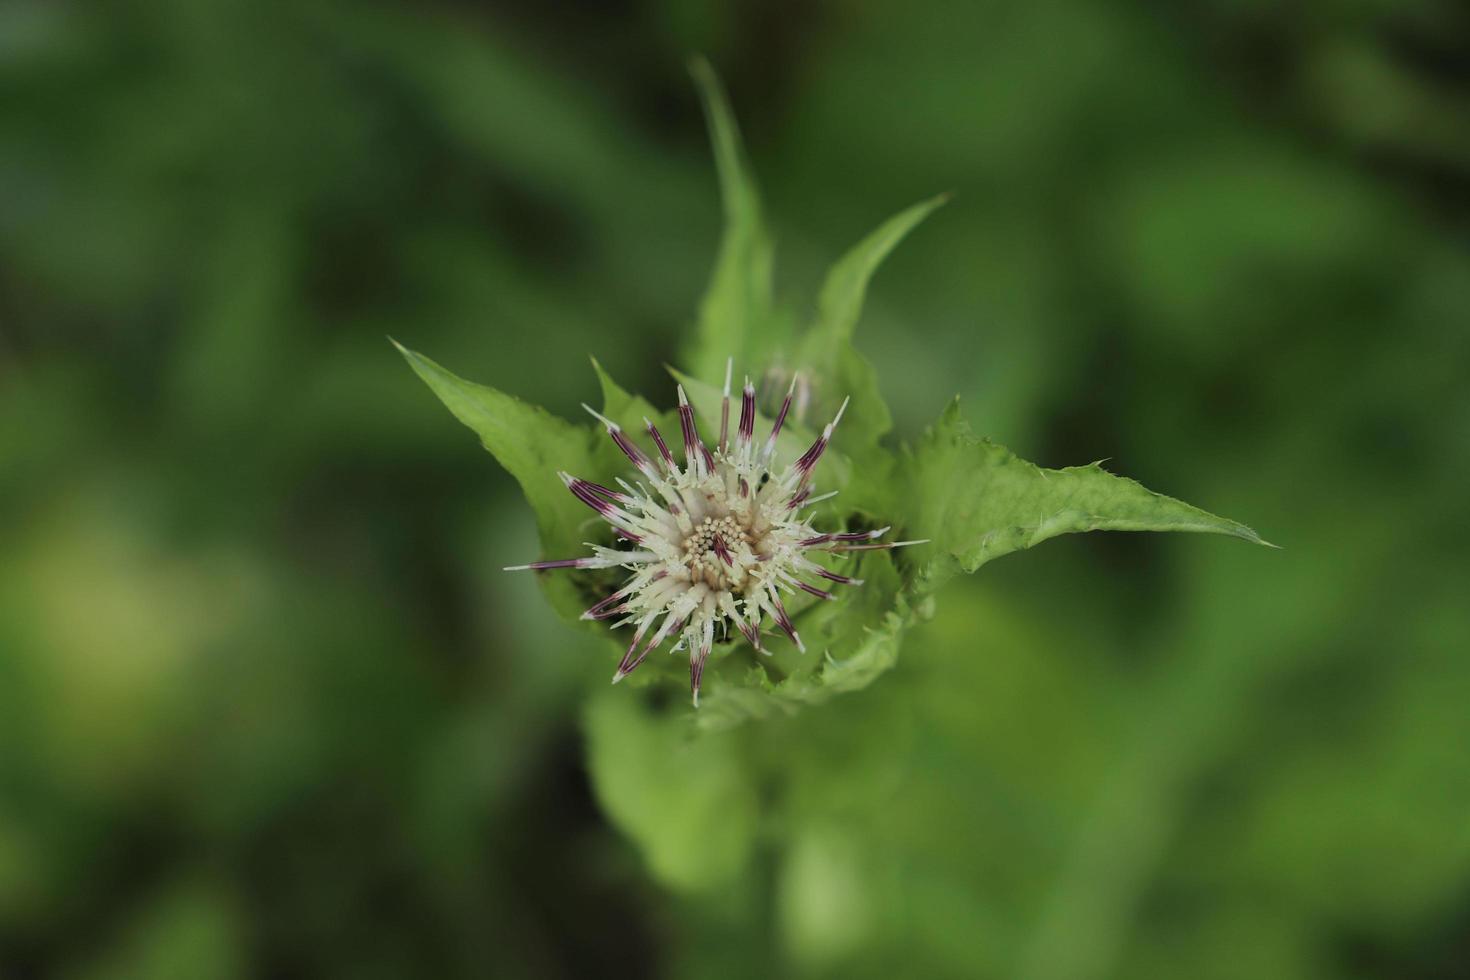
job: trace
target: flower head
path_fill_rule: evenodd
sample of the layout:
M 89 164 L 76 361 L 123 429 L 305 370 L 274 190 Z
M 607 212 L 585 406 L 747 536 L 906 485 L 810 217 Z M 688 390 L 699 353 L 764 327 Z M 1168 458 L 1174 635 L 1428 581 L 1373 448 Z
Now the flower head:
M 618 424 L 585 405 L 642 477 L 631 484 L 619 478 L 617 490 L 563 473 L 559 476 L 572 494 L 600 515 L 629 548 L 593 546 L 591 556 L 529 563 L 507 570 L 624 567 L 631 573 L 626 584 L 584 612 L 583 619 L 614 620 L 614 627 L 632 626 L 632 639 L 612 679 L 616 684 L 668 638 L 677 637 L 673 650 L 688 649 L 693 700 L 698 705 L 702 674 L 717 634 L 724 637 L 733 625 L 757 651 L 763 652 L 762 627 L 767 617 L 804 653 L 805 647 L 781 596 L 801 591 L 823 600 L 834 599 L 834 585 L 861 586 L 861 580 L 829 570 L 809 557 L 815 552 L 844 552 L 893 548 L 922 542 L 879 542 L 891 528 L 857 532 L 820 532 L 803 512 L 837 493 L 813 494 L 813 474 L 846 408 L 846 401 L 804 454 L 781 467 L 777 462 L 777 441 L 799 386 L 794 376 L 767 438 L 755 440 L 756 392 L 747 378 L 732 440 L 730 431 L 732 362 L 727 364 L 718 441 L 710 448 L 699 434 L 694 411 L 681 384 L 678 391 L 683 463 L 678 460 L 653 422 L 643 419 L 656 455 L 646 454 Z

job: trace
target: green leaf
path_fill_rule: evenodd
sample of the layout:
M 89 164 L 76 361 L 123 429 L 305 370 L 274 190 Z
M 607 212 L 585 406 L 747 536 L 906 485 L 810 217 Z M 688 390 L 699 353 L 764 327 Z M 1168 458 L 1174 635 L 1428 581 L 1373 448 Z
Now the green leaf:
M 583 717 L 593 789 L 604 812 L 638 845 L 654 874 L 670 886 L 686 890 L 709 890 L 734 879 L 744 869 L 755 838 L 759 805 L 739 739 L 732 733 L 694 736 L 686 713 L 658 713 L 626 689 L 609 689 L 592 699 Z
M 602 395 L 602 414 L 620 425 L 630 433 L 640 431 L 644 417 L 657 420 L 661 414 L 645 399 L 627 392 L 611 377 L 594 357 L 591 362 L 598 379 Z
M 590 535 L 606 533 L 588 510 L 567 491 L 557 474 L 564 470 L 595 479 L 605 474 L 608 461 L 600 461 L 594 450 L 594 431 L 589 427 L 576 426 L 498 390 L 464 380 L 422 355 L 393 342 L 413 369 L 458 420 L 477 434 L 483 445 L 517 481 L 536 515 L 544 558 L 573 558 L 588 552 L 583 543 Z M 557 610 L 567 618 L 576 618 L 585 606 L 584 598 L 599 584 L 595 575 L 574 579 L 564 574 L 538 574 L 543 588 Z
M 738 363 L 751 364 L 771 358 L 789 322 L 775 314 L 772 303 L 773 244 L 764 221 L 757 186 L 746 165 L 739 131 L 720 83 L 708 62 L 697 58 L 689 65 L 705 110 L 718 171 L 725 225 L 713 274 L 701 304 L 695 342 L 686 360 L 694 374 L 710 378 L 721 372 L 727 357 L 735 357 Z
M 863 689 L 896 664 L 902 640 L 913 620 L 905 606 L 886 615 L 877 627 L 865 628 L 855 647 L 804 655 L 819 657 L 817 668 L 810 673 L 793 675 L 779 682 L 772 681 L 760 664 L 748 668 L 743 681 L 733 678 L 704 696 L 695 719 L 700 731 L 719 732 L 754 720 L 795 713 L 800 707 L 821 704 L 840 694 Z M 799 623 L 804 636 L 808 631 Z
M 907 234 L 934 211 L 949 200 L 950 194 L 941 194 L 911 206 L 889 219 L 857 244 L 832 267 L 819 294 L 818 319 L 808 337 L 808 342 L 825 347 L 834 347 L 851 340 L 862 309 L 869 281 L 883 261 Z
M 921 594 L 938 586 L 958 571 L 973 572 L 990 559 L 1031 546 L 1061 534 L 1100 530 L 1139 531 L 1178 531 L 1226 534 L 1257 544 L 1268 545 L 1252 529 L 1151 491 L 1133 481 L 1110 474 L 1098 464 L 1056 470 L 1037 467 L 991 441 L 975 437 L 960 414 L 956 398 L 913 455 L 911 469 L 918 535 L 933 542 L 924 549 L 928 559 L 914 590 Z
M 879 390 L 876 373 L 869 362 L 854 350 L 851 343 L 871 278 L 886 257 L 911 230 L 950 198 L 946 193 L 920 202 L 893 216 L 846 253 L 831 269 L 819 294 L 817 318 L 802 340 L 798 366 L 806 371 L 816 389 L 814 402 L 819 411 L 831 412 L 846 399 L 850 399 L 847 414 L 833 441 L 853 456 L 871 458 L 882 436 L 892 428 L 892 418 Z
M 588 427 L 576 426 L 498 390 L 464 380 L 423 355 L 393 342 L 413 369 L 458 420 L 477 434 L 483 445 L 519 483 L 539 522 L 543 543 L 550 544 L 568 540 L 574 548 L 579 540 L 574 530 L 586 517 L 583 506 L 567 492 L 557 474 L 563 470 L 586 473 L 593 470 L 591 432 Z

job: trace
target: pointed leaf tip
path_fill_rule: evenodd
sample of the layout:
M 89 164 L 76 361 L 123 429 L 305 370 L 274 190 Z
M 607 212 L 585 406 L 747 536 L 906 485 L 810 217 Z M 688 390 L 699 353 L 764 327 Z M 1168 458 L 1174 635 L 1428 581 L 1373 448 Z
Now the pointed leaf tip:
M 486 449 L 516 479 L 536 513 L 544 545 L 551 547 L 575 547 L 581 540 L 576 529 L 584 517 L 575 499 L 567 495 L 555 473 L 566 469 L 598 473 L 592 461 L 590 431 L 556 417 L 542 409 L 493 388 L 464 380 L 430 359 L 393 341 L 417 375 L 460 422 L 475 432 Z
M 850 250 L 832 267 L 819 295 L 819 319 L 813 333 L 821 335 L 823 345 L 850 340 L 860 315 L 869 281 L 889 254 L 916 226 L 951 198 L 947 191 L 912 205 L 887 220 Z
M 725 92 L 712 66 L 704 58 L 693 58 L 689 66 L 702 103 L 715 160 L 725 224 L 715 267 L 700 306 L 697 334 L 686 361 L 696 376 L 713 378 L 731 355 L 744 362 L 768 355 L 778 344 L 787 321 L 774 315 L 772 296 L 773 247 L 764 221 L 757 185 L 749 170 L 739 129 Z
M 912 493 L 919 506 L 918 528 L 940 545 L 920 574 L 919 592 L 932 590 L 957 571 L 973 572 L 990 559 L 1033 546 L 1061 534 L 1101 530 L 1130 531 L 1175 531 L 1222 534 L 1271 547 L 1251 528 L 1149 490 L 1132 480 L 1113 475 L 1096 464 L 1058 469 L 1042 469 L 988 440 L 973 436 L 955 401 L 917 449 L 912 462 Z

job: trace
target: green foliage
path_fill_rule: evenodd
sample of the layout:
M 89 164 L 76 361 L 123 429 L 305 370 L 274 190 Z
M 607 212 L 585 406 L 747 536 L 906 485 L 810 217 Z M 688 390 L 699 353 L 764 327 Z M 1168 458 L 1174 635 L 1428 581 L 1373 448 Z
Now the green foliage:
M 872 369 L 851 344 L 870 279 L 903 237 L 947 199 L 943 195 L 915 205 L 886 222 L 834 265 L 820 292 L 815 323 L 799 340 L 781 328 L 795 319 L 771 315 L 770 244 L 734 122 L 709 66 L 697 61 L 693 69 L 708 113 L 725 205 L 726 229 L 691 356 L 697 375 L 674 373 L 708 428 L 720 414 L 721 390 L 697 378 L 723 376 L 727 356 L 797 350 L 793 368 L 806 373 L 818 411 L 851 397 L 840 447 L 826 462 L 826 484 L 844 493 L 841 513 L 927 535 L 927 560 L 916 566 L 909 552 L 862 555 L 848 565 L 867 581 L 829 603 L 796 602 L 791 613 L 810 644 L 806 658 L 785 650 L 769 660 L 740 654 L 744 645 L 726 646 L 713 661 L 699 728 L 712 733 L 756 719 L 769 719 L 866 687 L 896 664 L 903 637 L 917 618 L 915 606 L 958 570 L 973 572 L 989 560 L 1062 534 L 1098 530 L 1204 531 L 1264 543 L 1253 531 L 1104 472 L 1099 465 L 1046 471 L 971 433 L 954 403 L 900 466 L 879 442 L 892 423 Z M 608 815 L 640 844 L 654 873 L 674 887 L 701 889 L 733 878 L 744 865 L 753 830 L 754 771 L 733 754 L 729 736 L 694 737 L 678 713 L 658 715 L 606 694 L 587 711 L 589 769 Z M 586 429 L 571 427 L 494 390 L 464 382 L 420 355 L 403 350 L 416 371 L 521 484 L 541 520 L 543 543 L 560 547 L 572 538 L 578 508 L 549 473 L 579 469 L 600 479 L 612 456 L 593 469 Z M 594 360 L 607 415 L 634 431 L 651 406 L 624 391 Z M 811 437 L 797 422 L 783 435 L 782 458 L 793 459 Z M 563 603 L 562 612 L 575 615 L 575 603 Z
M 712 672 L 725 679 L 703 720 L 704 728 L 719 728 L 864 687 L 896 662 L 901 636 L 914 617 L 913 604 L 960 570 L 972 573 L 988 560 L 1065 533 L 1099 530 L 1199 531 L 1229 534 L 1263 544 L 1253 531 L 1104 472 L 1099 465 L 1046 471 L 972 435 L 954 403 L 906 461 L 900 486 L 889 485 L 898 468 L 878 442 L 892 423 L 871 367 L 851 345 L 871 276 L 906 234 L 948 199 L 942 195 L 911 207 L 886 222 L 835 264 L 820 291 L 817 322 L 800 340 L 776 332 L 761 335 L 781 349 L 800 348 L 797 369 L 808 373 L 819 407 L 852 398 L 842 429 L 850 459 L 835 450 L 826 463 L 827 485 L 846 494 L 847 513 L 890 522 L 902 530 L 926 534 L 933 557 L 917 571 L 905 558 L 874 557 L 863 565 L 867 584 L 806 613 L 810 601 L 795 606 L 796 622 L 817 638 L 823 660 L 791 663 L 789 655 L 750 669 L 721 656 Z M 536 511 L 547 551 L 570 548 L 584 515 L 553 474 L 572 470 L 599 480 L 617 460 L 609 453 L 594 467 L 587 428 L 574 427 L 494 390 L 460 380 L 428 359 L 399 347 L 417 373 L 520 483 Z M 770 250 L 754 181 L 747 171 L 737 131 L 718 83 L 706 63 L 693 65 L 709 118 L 728 220 L 715 275 L 701 307 L 701 322 L 692 359 L 711 375 L 724 373 L 723 351 L 751 351 L 750 325 L 790 323 L 780 318 L 768 320 Z M 653 407 L 626 392 L 593 360 L 608 415 L 634 432 Z M 675 371 L 707 428 L 720 414 L 721 389 Z M 785 459 L 794 458 L 811 436 L 795 422 L 778 443 Z M 569 602 L 560 607 L 568 616 L 578 611 Z M 605 728 L 591 727 L 594 742 Z
M 946 582 L 956 571 L 973 572 L 990 560 L 1063 534 L 1102 530 L 1125 531 L 1171 531 L 1227 534 L 1255 544 L 1267 544 L 1250 528 L 1148 490 L 1137 483 L 1105 472 L 1100 464 L 1047 470 L 1021 459 L 1003 447 L 973 435 L 955 400 L 912 455 L 910 489 L 922 522 L 918 526 L 939 554 L 925 565 L 917 591 L 927 592 Z
M 704 697 L 694 722 L 703 730 L 718 731 L 754 720 L 790 715 L 803 706 L 821 704 L 840 694 L 861 690 L 896 664 L 902 639 L 914 618 L 891 557 L 877 553 L 843 569 L 864 576 L 864 586 L 841 593 L 836 601 L 804 604 L 802 613 L 793 612 L 809 650 L 805 656 L 786 649 L 747 668 L 720 672 L 725 681 Z
M 884 465 L 875 451 L 880 438 L 892 428 L 891 415 L 878 390 L 875 372 L 851 344 L 869 282 L 884 259 L 911 230 L 949 199 L 941 194 L 898 213 L 861 241 L 832 267 L 818 295 L 816 322 L 798 338 L 794 333 L 795 314 L 773 306 L 772 285 L 773 245 L 767 230 L 755 179 L 747 167 L 739 133 L 721 86 L 706 62 L 697 59 L 692 66 L 706 110 L 721 188 L 726 223 L 713 277 L 700 306 L 699 327 L 687 356 L 695 377 L 718 378 L 728 356 L 751 369 L 774 363 L 791 372 L 803 372 L 811 389 L 813 414 L 831 416 L 845 399 L 850 399 L 846 424 L 837 434 L 835 443 L 877 467 Z
M 1454 978 L 1463 974 L 1470 915 L 1470 722 L 1467 330 L 1470 319 L 1470 148 L 1462 3 L 1207 4 L 1175 17 L 1139 0 L 987 5 L 945 0 L 764 10 L 687 0 L 635 5 L 474 4 L 11 0 L 0 12 L 0 744 L 0 975 L 9 976 L 706 977 L 1166 980 Z M 585 427 L 579 400 L 599 406 L 589 350 L 624 389 L 672 405 L 664 360 L 717 387 L 729 354 L 740 371 L 796 367 L 825 262 L 887 213 L 942 187 L 959 193 L 886 260 L 866 299 L 856 344 L 878 370 L 897 436 L 916 442 L 956 391 L 977 431 L 1047 466 L 1091 460 L 1284 537 L 1279 554 L 1171 535 L 1089 535 L 1015 555 L 913 603 L 938 546 L 852 559 L 872 583 L 854 616 L 817 604 L 801 612 L 812 655 L 723 650 L 698 713 L 688 711 L 680 658 L 660 656 L 613 689 L 606 629 L 567 630 L 539 590 L 600 588 L 596 575 L 504 574 L 546 548 L 519 488 L 387 351 L 383 334 Z M 649 872 L 641 836 L 686 835 L 643 810 L 611 825 L 580 757 L 590 689 L 631 713 L 724 775 L 667 777 L 756 789 L 757 831 L 743 870 L 702 866 L 703 884 L 671 892 Z M 782 298 L 749 347 L 682 357 L 721 212 L 682 56 L 710 50 L 749 126 L 766 202 L 780 205 Z M 905 518 L 912 455 L 870 467 L 848 418 L 835 445 L 854 466 L 823 524 Z M 830 692 L 864 640 L 929 608 L 868 664 L 899 658 L 879 681 L 809 709 L 770 690 Z M 858 386 L 813 375 L 812 425 Z M 589 425 L 592 468 L 626 475 L 626 461 Z M 760 715 L 725 734 L 741 751 L 705 751 L 703 731 Z
M 861 312 L 870 279 L 893 249 L 921 222 L 949 200 L 949 195 L 943 194 L 912 206 L 892 217 L 859 243 L 832 267 L 821 289 L 818 299 L 818 320 L 807 338 L 813 357 L 837 353 L 851 343 Z
M 705 60 L 696 58 L 690 66 L 704 104 L 718 173 L 725 225 L 712 277 L 700 309 L 696 335 L 697 343 L 688 360 L 695 375 L 712 378 L 721 374 L 727 356 L 743 364 L 759 363 L 773 354 L 780 340 L 772 334 L 781 327 L 771 306 L 774 247 L 762 214 L 758 190 L 746 166 L 738 128 L 718 78 Z
M 948 195 L 940 195 L 901 211 L 857 244 L 833 266 L 819 292 L 816 320 L 802 339 L 797 365 L 808 372 L 828 404 L 850 397 L 846 426 L 839 435 L 839 444 L 860 455 L 872 466 L 880 466 L 876 450 L 880 440 L 892 427 L 891 415 L 878 389 L 878 380 L 872 367 L 854 348 L 852 340 L 871 278 L 886 257 L 912 229 L 948 200 Z
M 741 739 L 733 733 L 695 738 L 685 716 L 654 711 L 625 689 L 609 689 L 592 699 L 583 715 L 588 749 L 588 767 L 599 802 L 609 817 L 638 843 L 653 873 L 674 887 L 698 891 L 727 883 L 743 871 L 754 843 L 759 811 L 756 787 L 746 776 Z
M 576 539 L 575 528 L 586 519 L 579 503 L 567 494 L 557 474 L 569 470 L 591 472 L 591 437 L 585 426 L 574 426 L 502 392 L 461 379 L 428 358 L 395 343 L 404 358 L 456 418 L 478 435 L 483 445 L 518 482 L 536 514 L 542 538 L 550 546 L 571 547 Z
M 453 414 L 479 437 L 483 446 L 516 479 L 536 515 L 539 534 L 547 558 L 569 558 L 584 553 L 585 528 L 590 524 L 585 507 L 567 492 L 557 473 L 569 471 L 601 477 L 605 467 L 594 464 L 593 434 L 587 427 L 572 425 L 518 399 L 485 386 L 465 381 L 421 354 L 393 342 L 416 373 Z M 576 585 L 564 576 L 544 575 L 540 577 L 550 599 L 564 618 L 575 619 L 585 607 Z M 630 399 L 618 406 L 625 410 L 635 407 Z

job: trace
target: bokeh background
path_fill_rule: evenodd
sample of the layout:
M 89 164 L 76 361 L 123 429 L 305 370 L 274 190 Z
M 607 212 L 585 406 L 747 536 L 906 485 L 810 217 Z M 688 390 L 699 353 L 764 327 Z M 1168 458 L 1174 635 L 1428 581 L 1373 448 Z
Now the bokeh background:
M 0 977 L 27 978 L 767 976 L 1448 978 L 1470 977 L 1470 247 L 1470 8 L 1452 0 L 913 2 L 154 0 L 11 0 L 0 7 Z M 806 770 L 741 880 L 699 895 L 661 885 L 599 812 L 584 769 L 578 707 L 611 669 L 606 650 L 554 620 L 530 580 L 497 569 L 537 554 L 532 518 L 513 484 L 400 361 L 388 333 L 456 370 L 569 415 L 597 388 L 586 355 L 661 405 L 713 257 L 720 222 L 715 179 L 685 58 L 698 50 L 725 76 L 780 241 L 781 292 L 804 309 L 825 264 L 885 216 L 939 190 L 957 197 L 902 246 L 877 278 L 859 336 L 910 439 L 959 391 L 977 428 L 1046 466 L 1109 458 L 1115 471 L 1256 527 L 1284 552 L 1191 536 L 1087 535 L 1007 558 L 950 587 L 891 675 L 789 723 Z

